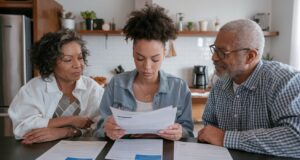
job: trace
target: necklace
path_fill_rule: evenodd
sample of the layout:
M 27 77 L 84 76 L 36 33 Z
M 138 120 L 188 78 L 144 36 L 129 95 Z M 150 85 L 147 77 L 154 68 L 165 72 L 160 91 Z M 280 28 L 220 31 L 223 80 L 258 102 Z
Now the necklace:
M 136 93 L 137 95 L 136 96 L 141 100 L 148 102 L 152 101 L 156 90 L 156 87 L 149 88 L 149 90 L 144 87 L 139 83 L 135 83 Z M 140 94 L 142 95 L 139 95 Z

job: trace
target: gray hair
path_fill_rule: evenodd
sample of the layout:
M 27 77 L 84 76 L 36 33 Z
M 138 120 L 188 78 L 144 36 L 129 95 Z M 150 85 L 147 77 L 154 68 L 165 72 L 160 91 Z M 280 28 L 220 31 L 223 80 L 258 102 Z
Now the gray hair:
M 221 31 L 227 32 L 231 32 L 235 34 L 235 41 L 233 45 L 235 45 L 232 47 L 241 48 L 249 48 L 254 49 L 254 48 L 258 50 L 258 57 L 261 58 L 263 53 L 265 41 L 264 35 L 262 30 L 259 25 L 255 22 L 251 20 L 247 19 L 239 19 L 241 20 L 237 20 L 229 22 L 223 26 L 220 30 Z

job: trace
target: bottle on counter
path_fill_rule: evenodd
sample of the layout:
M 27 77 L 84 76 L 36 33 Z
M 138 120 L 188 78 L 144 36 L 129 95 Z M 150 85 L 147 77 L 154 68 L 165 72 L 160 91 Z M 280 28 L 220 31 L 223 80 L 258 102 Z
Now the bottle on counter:
M 176 15 L 177 23 L 177 27 L 178 31 L 183 31 L 183 21 L 184 17 L 183 13 L 177 13 Z
M 112 22 L 110 24 L 110 30 L 114 31 L 115 29 L 116 31 L 116 26 L 114 20 L 114 18 L 112 18 Z
M 220 23 L 218 18 L 217 17 L 214 23 L 214 29 L 215 31 L 219 31 L 220 29 Z

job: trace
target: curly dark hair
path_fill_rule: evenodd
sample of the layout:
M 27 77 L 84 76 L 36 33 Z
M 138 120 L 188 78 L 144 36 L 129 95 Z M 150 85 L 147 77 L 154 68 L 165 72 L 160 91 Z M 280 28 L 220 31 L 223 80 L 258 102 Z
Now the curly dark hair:
M 31 60 L 35 68 L 38 69 L 41 76 L 44 80 L 49 77 L 50 74 L 53 73 L 56 63 L 57 59 L 61 56 L 62 56 L 61 48 L 66 44 L 72 42 L 77 42 L 81 47 L 82 54 L 85 65 L 87 62 L 86 58 L 89 53 L 85 45 L 85 42 L 77 35 L 75 31 L 67 29 L 64 29 L 57 32 L 50 32 L 45 34 L 40 40 L 35 43 L 31 50 Z
M 158 40 L 162 42 L 164 44 L 170 39 L 176 39 L 177 35 L 177 31 L 174 24 L 172 19 L 168 16 L 164 8 L 161 7 L 157 5 L 148 5 L 147 3 L 146 7 L 139 11 L 134 11 L 131 13 L 129 18 L 124 28 L 123 27 L 123 31 L 126 37 L 126 40 L 130 39 L 134 41 L 137 40 L 141 39 L 154 40 Z

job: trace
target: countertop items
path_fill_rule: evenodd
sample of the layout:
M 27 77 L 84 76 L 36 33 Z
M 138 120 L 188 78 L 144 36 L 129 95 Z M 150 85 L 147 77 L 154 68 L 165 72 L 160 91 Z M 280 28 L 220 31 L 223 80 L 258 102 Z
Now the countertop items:
M 97 77 L 90 77 L 92 78 L 100 85 L 103 87 L 105 87 L 107 83 L 107 78 L 105 77 L 99 76 L 95 76 Z

